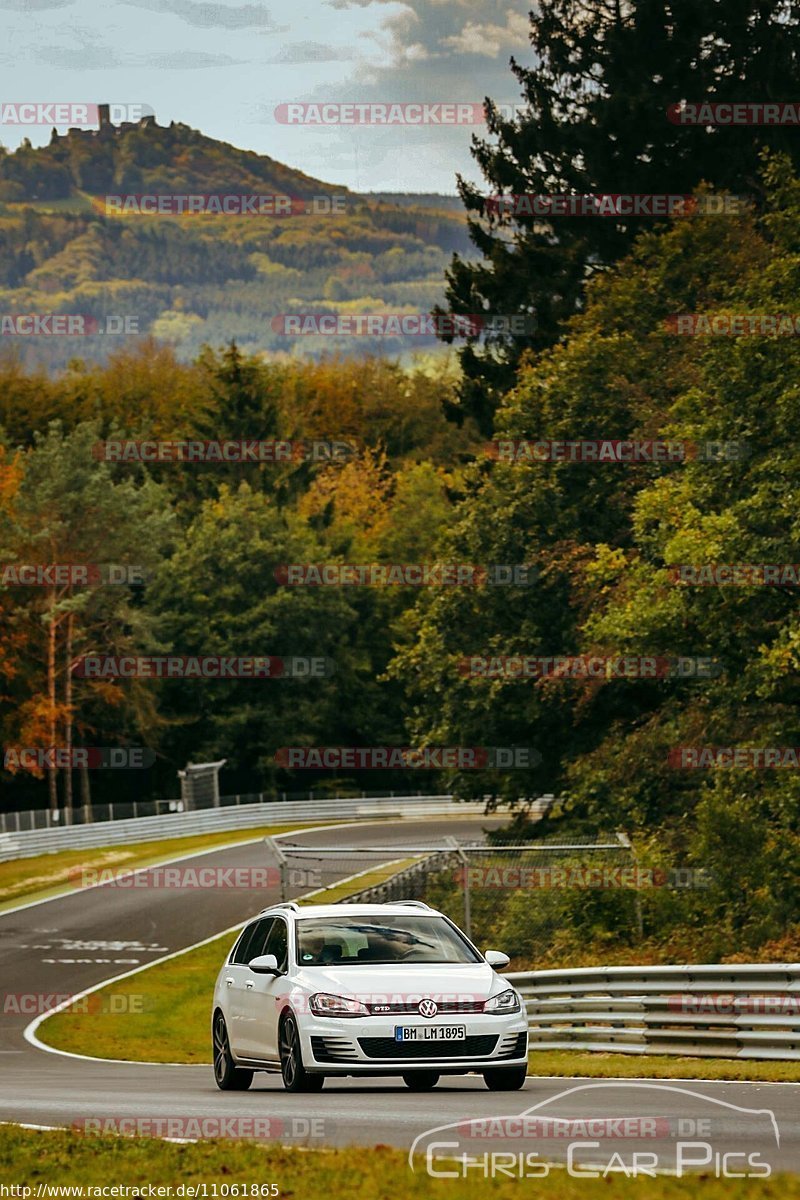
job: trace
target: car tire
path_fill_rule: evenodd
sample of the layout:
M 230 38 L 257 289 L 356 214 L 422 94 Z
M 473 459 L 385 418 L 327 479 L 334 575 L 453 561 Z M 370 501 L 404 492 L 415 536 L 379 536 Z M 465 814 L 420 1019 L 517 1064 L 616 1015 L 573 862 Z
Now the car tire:
M 324 1075 L 307 1073 L 302 1060 L 302 1054 L 299 1033 L 294 1015 L 288 1014 L 281 1022 L 279 1030 L 279 1056 L 284 1089 L 289 1092 L 316 1092 L 322 1089 L 324 1082 Z
M 512 1091 L 522 1089 L 527 1077 L 527 1064 L 517 1066 L 497 1068 L 493 1068 L 483 1072 L 483 1078 L 488 1089 L 494 1091 Z
M 216 1012 L 212 1029 L 213 1047 L 213 1066 L 216 1085 L 221 1090 L 247 1090 L 252 1082 L 254 1071 L 237 1067 L 232 1057 L 226 1024 L 222 1012 Z
M 411 1091 L 420 1092 L 431 1090 L 436 1086 L 440 1078 L 439 1074 L 429 1071 L 421 1071 L 419 1072 L 410 1072 L 402 1076 L 404 1082 Z

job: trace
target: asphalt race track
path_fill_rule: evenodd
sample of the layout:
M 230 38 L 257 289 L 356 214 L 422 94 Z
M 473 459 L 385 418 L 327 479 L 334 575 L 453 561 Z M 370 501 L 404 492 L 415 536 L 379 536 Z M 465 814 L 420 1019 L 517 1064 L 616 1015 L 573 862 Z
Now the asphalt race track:
M 521 1092 L 490 1093 L 479 1076 L 444 1079 L 432 1093 L 410 1093 L 400 1080 L 327 1080 L 320 1094 L 288 1096 L 276 1075 L 257 1074 L 250 1091 L 221 1093 L 215 1087 L 210 1066 L 175 1066 L 98 1062 L 42 1051 L 23 1037 L 32 1015 L 4 1011 L 0 1020 L 0 1120 L 64 1127 L 91 1116 L 103 1119 L 137 1118 L 142 1133 L 145 1121 L 198 1119 L 207 1137 L 213 1120 L 240 1136 L 252 1119 L 254 1135 L 310 1146 L 382 1143 L 429 1153 L 433 1171 L 536 1176 L 546 1172 L 545 1162 L 564 1162 L 572 1153 L 573 1169 L 602 1171 L 611 1165 L 638 1174 L 694 1163 L 707 1173 L 763 1175 L 780 1169 L 800 1171 L 800 1085 L 578 1080 L 530 1078 Z M 209 937 L 244 920 L 279 896 L 276 889 L 245 890 L 126 889 L 100 886 L 0 914 L 0 969 L 3 996 L 71 995 Z M 335 846 L 386 846 L 388 860 L 403 846 L 440 846 L 446 837 L 478 841 L 486 819 L 455 818 L 373 823 L 287 835 L 285 842 Z M 270 863 L 264 842 L 253 842 L 186 859 L 182 866 L 249 867 Z M 343 878 L 359 868 L 344 855 L 334 870 Z M 586 1124 L 556 1126 L 545 1118 Z M 465 1124 L 490 1117 L 495 1124 Z M 296 886 L 288 895 L 310 890 Z

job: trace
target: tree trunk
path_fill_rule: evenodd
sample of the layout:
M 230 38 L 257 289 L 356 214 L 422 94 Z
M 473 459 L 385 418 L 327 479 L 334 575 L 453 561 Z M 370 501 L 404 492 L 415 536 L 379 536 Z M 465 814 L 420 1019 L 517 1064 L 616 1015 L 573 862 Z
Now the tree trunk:
M 56 743 L 56 624 L 54 596 L 51 596 L 51 608 L 48 632 L 47 665 L 47 675 L 49 708 L 48 719 L 48 730 L 50 747 L 55 747 Z M 54 765 L 47 768 L 48 778 L 49 805 L 51 813 L 55 816 L 58 812 L 57 770 Z
M 73 776 L 71 762 L 71 754 L 73 738 L 73 718 L 72 705 L 73 691 L 72 656 L 74 625 L 74 614 L 69 612 L 66 628 L 66 665 L 65 688 L 66 721 L 65 728 L 65 747 L 67 751 L 64 783 L 65 817 L 65 822 L 71 825 L 73 814 Z
M 84 823 L 89 824 L 92 818 L 91 805 L 91 798 L 90 777 L 88 767 L 84 761 L 80 768 L 80 778 L 81 800 L 84 811 Z

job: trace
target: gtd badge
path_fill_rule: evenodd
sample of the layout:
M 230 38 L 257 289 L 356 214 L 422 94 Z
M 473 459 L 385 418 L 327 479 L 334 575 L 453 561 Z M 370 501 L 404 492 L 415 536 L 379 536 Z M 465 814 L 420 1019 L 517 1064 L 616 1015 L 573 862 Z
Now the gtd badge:
M 420 1015 L 427 1018 L 432 1018 L 438 1013 L 438 1005 L 432 1000 L 427 998 L 420 1001 L 418 1008 Z

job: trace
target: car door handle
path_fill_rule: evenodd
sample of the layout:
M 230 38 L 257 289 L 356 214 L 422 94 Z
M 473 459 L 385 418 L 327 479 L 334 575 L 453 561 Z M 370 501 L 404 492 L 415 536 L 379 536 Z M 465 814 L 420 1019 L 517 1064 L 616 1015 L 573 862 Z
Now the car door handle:
M 245 989 L 248 990 L 252 990 L 254 987 L 254 981 L 247 981 L 245 984 Z
M 232 986 L 234 982 L 234 981 L 233 977 L 226 977 L 225 982 L 228 987 Z

